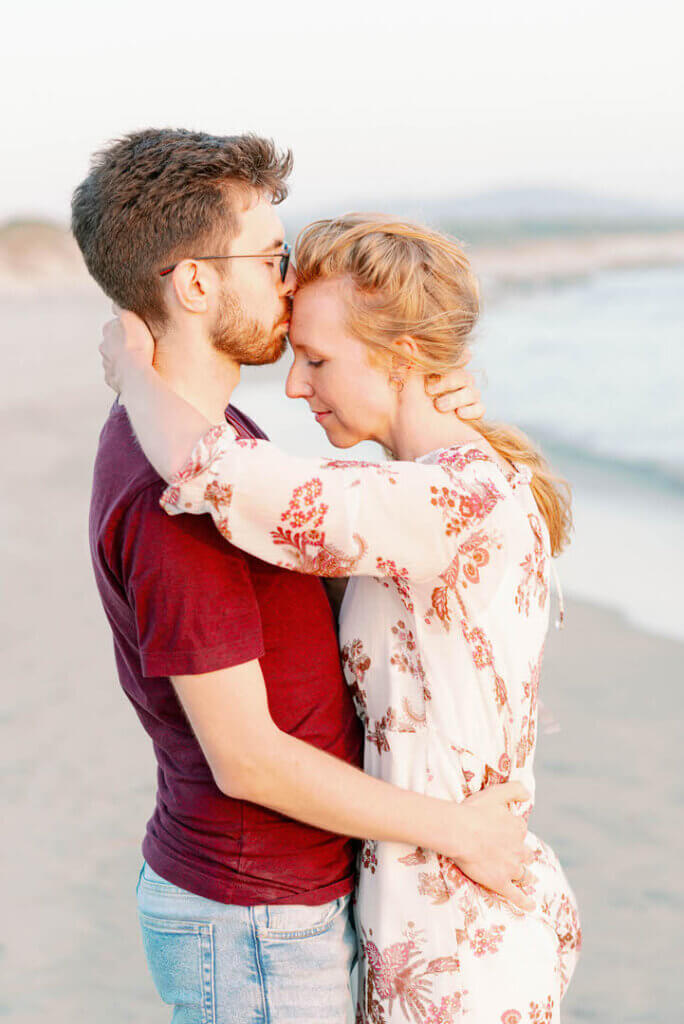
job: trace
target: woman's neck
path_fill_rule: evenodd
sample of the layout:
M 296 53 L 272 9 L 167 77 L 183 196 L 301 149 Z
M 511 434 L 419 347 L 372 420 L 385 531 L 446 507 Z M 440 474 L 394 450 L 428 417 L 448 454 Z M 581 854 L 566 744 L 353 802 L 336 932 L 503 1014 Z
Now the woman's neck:
M 408 378 L 404 390 L 398 397 L 395 415 L 389 425 L 387 440 L 382 442 L 400 461 L 412 461 L 436 449 L 469 442 L 483 442 L 482 436 L 474 427 L 463 421 L 454 413 L 444 413 L 435 409 L 432 398 L 425 393 L 423 378 L 416 375 Z

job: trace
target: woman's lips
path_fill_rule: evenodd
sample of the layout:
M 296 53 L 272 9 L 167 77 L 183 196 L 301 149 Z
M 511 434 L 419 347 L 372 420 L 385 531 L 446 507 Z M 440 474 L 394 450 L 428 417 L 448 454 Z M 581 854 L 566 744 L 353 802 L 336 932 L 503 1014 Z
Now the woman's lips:
M 315 417 L 316 421 L 320 423 L 325 416 L 329 415 L 330 411 L 324 411 L 314 412 Z

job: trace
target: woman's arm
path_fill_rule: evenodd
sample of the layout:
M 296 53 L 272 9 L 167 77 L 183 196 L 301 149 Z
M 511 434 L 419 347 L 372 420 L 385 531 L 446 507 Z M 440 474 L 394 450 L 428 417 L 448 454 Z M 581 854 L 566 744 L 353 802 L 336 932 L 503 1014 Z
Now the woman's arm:
M 108 382 L 119 391 L 144 452 L 163 478 L 169 480 L 182 465 L 161 501 L 168 513 L 210 513 L 218 528 L 229 541 L 265 560 L 301 572 L 328 577 L 366 575 L 411 580 L 432 579 L 454 566 L 460 546 L 470 539 L 480 558 L 490 539 L 482 528 L 502 497 L 485 468 L 467 475 L 451 466 L 408 462 L 378 463 L 325 459 L 302 459 L 285 454 L 266 441 L 238 441 L 228 424 L 213 428 L 201 414 L 172 391 L 151 366 L 152 338 L 135 315 L 123 313 L 120 321 L 107 326 L 102 350 Z
M 211 429 L 212 425 L 196 408 L 188 403 L 169 387 L 151 366 L 131 369 L 124 379 L 119 399 L 125 406 L 139 442 L 147 458 L 161 477 L 169 482 L 188 461 L 198 441 Z
M 261 440 L 237 440 L 227 426 L 213 428 L 197 443 L 190 460 L 162 496 L 162 506 L 170 513 L 210 513 L 218 529 L 229 541 L 260 558 L 297 571 L 327 577 L 365 575 L 417 581 L 432 579 L 450 570 L 455 584 L 460 554 L 463 569 L 472 558 L 491 571 L 503 552 L 499 535 L 494 536 L 492 515 L 504 496 L 489 477 L 491 464 L 481 462 L 467 474 L 448 466 L 408 462 L 376 463 L 294 457 Z

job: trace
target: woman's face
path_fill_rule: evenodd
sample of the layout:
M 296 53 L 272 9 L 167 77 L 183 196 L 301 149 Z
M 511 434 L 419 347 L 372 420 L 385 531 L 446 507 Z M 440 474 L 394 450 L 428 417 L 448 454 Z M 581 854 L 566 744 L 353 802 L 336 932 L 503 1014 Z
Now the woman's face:
M 294 297 L 289 337 L 294 354 L 294 360 L 287 379 L 286 392 L 290 398 L 305 398 L 320 425 L 324 428 L 331 443 L 337 447 L 348 448 L 363 440 L 372 440 L 385 444 L 389 434 L 389 426 L 396 402 L 396 394 L 389 385 L 388 369 L 370 362 L 368 346 L 348 333 L 345 324 L 345 289 L 352 286 L 342 278 L 309 284 L 298 290 Z

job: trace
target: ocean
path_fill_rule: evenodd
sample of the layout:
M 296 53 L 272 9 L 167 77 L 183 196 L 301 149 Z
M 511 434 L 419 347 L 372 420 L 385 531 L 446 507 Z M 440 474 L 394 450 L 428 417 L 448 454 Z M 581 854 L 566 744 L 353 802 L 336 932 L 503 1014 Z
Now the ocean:
M 472 342 L 473 364 L 486 403 L 488 419 L 513 423 L 528 432 L 573 487 L 575 531 L 573 543 L 559 561 L 560 584 L 568 594 L 620 610 L 635 624 L 665 637 L 684 638 L 681 590 L 684 572 L 684 267 L 599 271 L 585 278 L 557 284 L 495 292 L 491 302 L 487 302 L 487 282 L 483 283 L 484 311 Z M 335 453 L 303 402 L 292 402 L 283 395 L 284 379 L 290 361 L 287 355 L 267 377 L 261 367 L 246 371 L 234 401 L 248 409 L 280 445 L 296 453 L 325 455 Z M 382 458 L 379 447 L 370 444 L 358 446 L 350 456 Z

